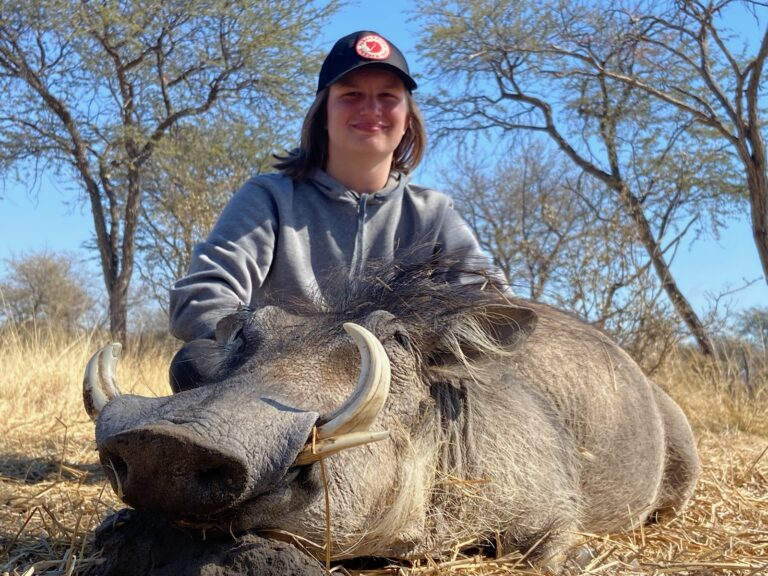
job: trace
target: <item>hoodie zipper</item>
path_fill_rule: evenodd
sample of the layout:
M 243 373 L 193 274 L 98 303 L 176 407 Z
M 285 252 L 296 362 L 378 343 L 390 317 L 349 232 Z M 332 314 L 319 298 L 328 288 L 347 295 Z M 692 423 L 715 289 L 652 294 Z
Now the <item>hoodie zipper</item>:
M 361 276 L 363 269 L 364 260 L 365 228 L 365 223 L 367 211 L 368 194 L 360 194 L 358 197 L 357 220 L 357 228 L 352 262 L 350 268 L 349 279 L 352 280 Z

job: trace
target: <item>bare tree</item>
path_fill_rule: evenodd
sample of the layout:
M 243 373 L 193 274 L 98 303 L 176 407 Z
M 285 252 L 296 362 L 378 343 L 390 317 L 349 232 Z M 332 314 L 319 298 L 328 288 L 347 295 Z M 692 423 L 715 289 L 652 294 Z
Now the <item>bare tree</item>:
M 621 210 L 622 218 L 631 223 L 633 236 L 640 242 L 670 302 L 706 355 L 715 353 L 706 328 L 677 285 L 668 262 L 681 238 L 691 229 L 706 230 L 717 225 L 726 200 L 736 196 L 727 155 L 706 130 L 676 108 L 603 72 L 606 68 L 632 73 L 645 56 L 629 39 L 635 24 L 611 3 L 474 1 L 459 5 L 430 1 L 420 1 L 418 10 L 426 31 L 421 47 L 431 62 L 431 72 L 446 88 L 430 100 L 435 118 L 443 128 L 443 134 L 481 130 L 508 133 L 527 131 L 546 135 L 583 171 L 603 183 L 612 193 L 613 205 Z M 563 52 L 562 45 L 581 46 L 603 64 L 601 69 L 586 67 L 581 60 Z
M 334 0 L 321 5 L 310 0 L 208 2 L 195 0 L 120 2 L 81 2 L 73 0 L 8 0 L 0 10 L 0 88 L 4 96 L 0 104 L 0 165 L 22 167 L 32 174 L 48 168 L 80 184 L 91 207 L 96 243 L 110 306 L 110 326 L 114 338 L 125 340 L 129 285 L 133 271 L 143 185 L 151 159 L 172 128 L 204 116 L 214 108 L 259 111 L 280 118 L 297 114 L 299 101 L 311 91 L 309 71 L 315 69 L 319 55 L 313 42 L 330 14 L 339 6 Z
M 750 342 L 758 348 L 768 357 L 768 307 L 754 306 L 740 312 L 736 320 L 735 326 L 736 334 L 742 339 Z
M 764 2 L 737 0 L 677 0 L 655 6 L 653 12 L 623 8 L 617 13 L 632 26 L 627 30 L 626 42 L 642 59 L 637 69 L 624 70 L 606 65 L 589 50 L 572 44 L 555 48 L 562 56 L 582 62 L 585 68 L 642 91 L 649 96 L 675 108 L 697 122 L 710 128 L 735 154 L 743 170 L 749 197 L 753 237 L 764 273 L 764 280 L 768 282 L 768 169 L 764 134 L 765 110 L 760 104 L 764 88 L 763 72 L 768 52 L 768 7 Z M 734 41 L 733 30 L 726 25 L 727 18 L 738 16 L 741 11 L 742 28 Z M 748 13 L 752 15 L 752 26 L 744 28 Z M 743 51 L 748 38 L 754 38 L 753 44 Z
M 484 155 L 477 150 L 460 147 L 449 170 L 444 170 L 443 186 L 450 191 L 458 208 L 473 229 L 483 249 L 490 255 L 518 292 L 533 299 L 541 299 L 548 294 L 563 304 L 571 286 L 563 283 L 565 271 L 572 263 L 570 248 L 582 240 L 597 217 L 576 195 L 584 193 L 582 189 L 590 184 L 555 151 L 539 141 L 528 139 L 497 157 Z
M 501 158 L 479 154 L 463 147 L 443 182 L 479 239 L 482 247 L 505 273 L 518 293 L 539 300 L 547 301 L 574 312 L 609 331 L 650 371 L 659 365 L 680 337 L 677 323 L 661 296 L 662 290 L 650 267 L 647 255 L 632 233 L 632 226 L 613 205 L 610 191 L 598 181 L 589 178 L 544 142 L 528 138 L 500 154 Z

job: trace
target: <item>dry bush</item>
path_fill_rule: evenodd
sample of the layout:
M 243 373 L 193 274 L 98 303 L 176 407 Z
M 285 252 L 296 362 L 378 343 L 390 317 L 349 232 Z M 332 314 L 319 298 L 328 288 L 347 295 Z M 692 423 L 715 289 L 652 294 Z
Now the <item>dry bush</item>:
M 91 546 L 91 532 L 110 511 L 121 507 L 100 469 L 93 441 L 93 427 L 81 405 L 81 384 L 83 369 L 90 355 L 107 340 L 103 335 L 82 333 L 76 336 L 46 332 L 23 333 L 10 329 L 0 333 L 0 481 L 0 575 L 82 575 L 100 559 Z M 692 576 L 729 575 L 749 576 L 768 573 L 768 422 L 768 401 L 765 386 L 750 397 L 734 393 L 718 379 L 724 368 L 707 367 L 694 353 L 675 353 L 657 373 L 657 379 L 683 406 L 696 429 L 704 469 L 692 506 L 682 515 L 665 524 L 651 524 L 630 533 L 608 537 L 583 535 L 596 556 L 583 573 L 626 576 L 679 574 Z M 363 570 L 350 563 L 336 568 L 337 573 L 372 575 L 468 575 L 536 574 L 517 553 L 497 558 L 482 558 L 459 552 L 439 563 L 430 559 Z M 172 352 L 168 342 L 144 343 L 132 347 L 141 353 L 128 352 L 117 370 L 123 391 L 149 395 L 168 394 L 167 367 Z

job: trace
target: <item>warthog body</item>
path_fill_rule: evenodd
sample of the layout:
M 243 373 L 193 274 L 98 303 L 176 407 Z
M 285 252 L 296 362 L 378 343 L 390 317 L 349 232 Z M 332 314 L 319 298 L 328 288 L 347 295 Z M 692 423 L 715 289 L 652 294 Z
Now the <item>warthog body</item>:
M 341 328 L 346 321 L 361 325 L 380 342 L 392 367 L 389 397 L 371 425 L 373 431 L 389 431 L 389 438 L 325 458 L 334 556 L 410 557 L 443 552 L 462 542 L 484 537 L 505 547 L 532 551 L 528 558 L 557 567 L 578 532 L 610 532 L 634 527 L 653 514 L 679 511 L 691 496 L 699 468 L 692 432 L 682 411 L 666 393 L 645 377 L 637 365 L 603 333 L 552 307 L 518 299 L 506 300 L 496 289 L 434 281 L 437 270 L 395 267 L 379 271 L 320 310 L 286 310 L 274 307 L 236 313 L 219 323 L 216 340 L 187 343 L 173 361 L 172 378 L 177 394 L 166 398 L 117 397 L 105 405 L 97 421 L 97 445 L 107 473 L 127 503 L 193 525 L 226 532 L 276 528 L 322 544 L 326 536 L 326 511 L 320 465 L 296 460 L 317 425 L 349 395 L 362 368 L 355 346 Z

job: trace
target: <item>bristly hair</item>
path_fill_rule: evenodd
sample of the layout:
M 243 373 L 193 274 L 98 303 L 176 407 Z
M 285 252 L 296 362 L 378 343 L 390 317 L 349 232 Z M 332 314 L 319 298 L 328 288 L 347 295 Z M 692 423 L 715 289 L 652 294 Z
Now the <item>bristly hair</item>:
M 439 322 L 441 318 L 450 317 L 483 305 L 505 303 L 506 287 L 483 267 L 469 267 L 457 258 L 439 254 L 425 261 L 414 262 L 407 259 L 385 263 L 370 262 L 362 274 L 350 280 L 346 270 L 334 270 L 329 276 L 331 289 L 324 290 L 324 294 L 311 304 L 299 302 L 280 302 L 286 308 L 297 314 L 311 316 L 320 314 L 335 316 L 345 319 L 359 318 L 377 310 L 385 310 L 400 318 L 419 318 L 429 322 Z
M 376 311 L 388 311 L 405 325 L 416 350 L 427 358 L 452 358 L 472 373 L 476 373 L 477 367 L 470 357 L 489 358 L 509 355 L 509 351 L 495 339 L 489 325 L 496 324 L 493 314 L 494 306 L 505 305 L 516 306 L 520 304 L 509 297 L 504 284 L 482 267 L 469 267 L 460 259 L 444 255 L 438 255 L 428 260 L 417 262 L 406 260 L 381 264 L 369 264 L 364 273 L 350 281 L 346 272 L 342 271 L 332 276 L 335 285 L 313 304 L 302 302 L 280 302 L 276 304 L 297 315 L 317 318 L 322 316 L 339 328 L 344 321 L 360 321 Z M 430 361 L 431 369 L 439 370 L 439 365 Z M 506 317 L 497 323 L 509 322 Z

